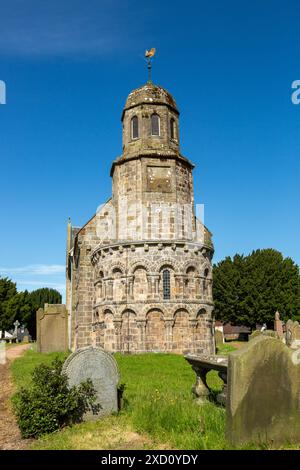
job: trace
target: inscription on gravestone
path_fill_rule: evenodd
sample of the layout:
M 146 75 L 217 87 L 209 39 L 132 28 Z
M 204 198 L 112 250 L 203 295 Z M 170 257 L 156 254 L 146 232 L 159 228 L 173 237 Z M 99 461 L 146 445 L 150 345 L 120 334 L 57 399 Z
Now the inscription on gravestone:
M 119 380 L 119 373 L 116 361 L 112 355 L 97 347 L 88 347 L 79 349 L 68 357 L 64 364 L 63 371 L 68 377 L 70 386 L 78 385 L 84 380 L 91 379 L 96 390 L 97 394 L 97 402 L 101 407 L 98 413 L 94 415 L 90 412 L 84 416 L 84 420 L 94 420 L 112 413 L 118 411 L 118 398 L 117 387 Z

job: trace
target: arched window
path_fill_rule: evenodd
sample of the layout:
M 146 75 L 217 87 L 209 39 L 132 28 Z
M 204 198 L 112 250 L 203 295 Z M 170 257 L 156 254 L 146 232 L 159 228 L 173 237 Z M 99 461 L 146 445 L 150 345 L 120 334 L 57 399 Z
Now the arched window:
M 151 115 L 151 135 L 154 136 L 159 136 L 160 134 L 160 119 L 158 114 L 155 113 Z
M 133 116 L 131 120 L 131 135 L 132 139 L 138 138 L 139 137 L 139 133 L 138 118 L 137 116 Z
M 175 138 L 176 140 L 176 125 L 175 120 L 176 119 L 172 118 L 170 120 L 170 138 L 174 140 Z
M 170 271 L 168 270 L 164 270 L 162 274 L 163 274 L 163 299 L 167 300 L 170 299 Z

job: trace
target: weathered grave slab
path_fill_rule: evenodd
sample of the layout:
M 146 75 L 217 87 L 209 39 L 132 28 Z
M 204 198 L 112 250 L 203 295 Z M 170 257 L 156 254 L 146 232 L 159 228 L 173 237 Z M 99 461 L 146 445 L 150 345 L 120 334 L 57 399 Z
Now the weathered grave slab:
M 243 348 L 230 354 L 228 365 L 228 388 L 226 410 L 227 414 L 226 427 L 226 436 L 232 444 L 237 445 L 247 442 L 259 443 L 264 442 L 274 442 L 278 444 L 283 444 L 300 440 L 300 367 L 297 352 L 290 349 L 281 341 L 264 335 L 260 335 L 252 340 Z
M 46 353 L 55 352 L 63 352 L 68 350 L 68 316 L 65 305 L 61 304 L 45 304 L 44 307 L 39 309 L 36 314 L 37 338 L 37 348 L 38 352 Z
M 70 386 L 78 385 L 84 380 L 91 379 L 96 390 L 97 394 L 97 402 L 101 407 L 100 411 L 95 416 L 90 412 L 84 416 L 84 420 L 94 420 L 118 411 L 118 395 L 117 386 L 120 378 L 117 364 L 113 356 L 100 348 L 91 346 L 79 349 L 68 357 L 63 366 L 63 372 L 67 374 Z
M 294 349 L 296 349 L 300 347 L 300 326 L 298 322 L 299 321 L 296 321 L 288 320 L 286 324 L 286 344 L 290 347 Z
M 215 329 L 215 343 L 216 347 L 217 347 L 223 344 L 224 342 L 224 336 L 223 331 L 219 330 L 220 329 Z

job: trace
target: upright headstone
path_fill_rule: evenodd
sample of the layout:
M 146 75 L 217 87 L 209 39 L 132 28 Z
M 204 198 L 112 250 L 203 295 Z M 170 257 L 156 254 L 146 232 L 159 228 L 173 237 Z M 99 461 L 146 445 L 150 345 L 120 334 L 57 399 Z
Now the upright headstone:
M 40 308 L 37 312 L 36 316 L 37 336 L 37 348 L 38 352 L 48 353 L 53 352 L 63 352 L 68 350 L 68 317 L 65 304 L 45 304 L 44 308 Z
M 6 362 L 6 342 L 1 340 L 0 341 L 0 365 L 4 365 Z
M 300 346 L 300 326 L 298 322 L 299 321 L 296 321 L 288 320 L 286 324 L 286 344 L 293 349 L 298 349 Z
M 220 329 L 215 329 L 215 343 L 216 347 L 217 347 L 223 344 L 224 342 L 224 338 L 223 331 L 219 330 Z
M 78 385 L 84 380 L 91 379 L 97 394 L 97 399 L 96 403 L 100 405 L 100 410 L 95 416 L 90 412 L 86 413 L 84 420 L 90 420 L 97 419 L 100 417 L 108 415 L 114 412 L 118 411 L 118 394 L 117 387 L 119 380 L 119 373 L 116 361 L 112 355 L 97 347 L 91 346 L 79 349 L 68 357 L 63 366 L 63 372 L 67 374 L 70 386 Z
M 274 329 L 277 333 L 279 338 L 282 339 L 284 336 L 282 323 L 280 319 L 280 315 L 278 311 L 275 314 Z
M 271 337 L 260 335 L 252 340 L 243 348 L 230 354 L 228 365 L 228 389 L 226 408 L 227 417 L 226 422 L 226 436 L 233 445 L 239 445 L 247 442 L 256 443 L 272 442 L 283 445 L 287 442 L 295 442 L 300 440 L 300 367 L 297 352 L 290 349 L 283 342 Z

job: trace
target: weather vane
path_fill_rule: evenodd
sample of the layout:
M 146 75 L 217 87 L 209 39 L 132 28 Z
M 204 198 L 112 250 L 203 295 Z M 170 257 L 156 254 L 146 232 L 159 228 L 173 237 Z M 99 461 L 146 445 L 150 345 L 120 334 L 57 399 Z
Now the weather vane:
M 152 83 L 151 74 L 152 64 L 151 59 L 154 57 L 156 50 L 155 48 L 151 48 L 151 50 L 146 50 L 145 54 L 146 62 L 147 60 L 148 76 L 148 83 Z

